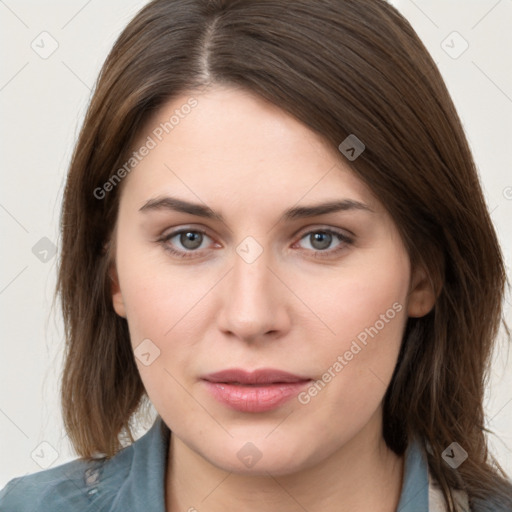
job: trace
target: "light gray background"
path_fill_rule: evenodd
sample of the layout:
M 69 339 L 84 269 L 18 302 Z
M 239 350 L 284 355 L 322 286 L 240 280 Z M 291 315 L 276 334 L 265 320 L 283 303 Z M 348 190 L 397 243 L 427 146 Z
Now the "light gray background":
M 0 370 L 0 488 L 11 478 L 54 466 L 75 458 L 62 426 L 58 397 L 58 383 L 62 360 L 62 324 L 58 307 L 51 309 L 55 277 L 56 258 L 51 250 L 58 244 L 58 219 L 64 180 L 73 145 L 100 67 L 120 31 L 146 2 L 142 0 L 70 1 L 0 0 L 0 33 L 2 52 L 2 65 L 0 70 L 1 156 L 0 220 L 3 255 L 0 273 L 1 343 Z M 412 24 L 438 64 L 461 117 L 480 172 L 488 204 L 502 244 L 510 276 L 512 233 L 512 178 L 510 170 L 512 137 L 512 81 L 510 60 L 512 16 L 512 0 L 397 0 L 393 2 Z M 490 437 L 491 449 L 508 473 L 512 475 L 512 359 L 502 335 L 491 372 L 486 403 L 487 426 L 497 434 Z M 508 322 L 512 324 L 510 295 L 506 305 Z M 58 47 L 51 56 L 45 55 L 56 43 Z M 142 425 L 139 436 L 148 425 Z

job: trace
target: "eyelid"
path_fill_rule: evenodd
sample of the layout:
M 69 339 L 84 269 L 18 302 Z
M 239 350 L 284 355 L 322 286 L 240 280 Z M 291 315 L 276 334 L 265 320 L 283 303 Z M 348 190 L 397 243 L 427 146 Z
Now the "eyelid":
M 172 227 L 169 227 L 162 231 L 162 234 L 158 236 L 158 240 L 163 240 L 171 238 L 177 235 L 188 231 L 197 232 L 207 236 L 212 239 L 216 238 L 210 232 L 209 228 L 202 225 L 198 226 L 191 224 L 185 224 Z
M 175 249 L 169 245 L 169 241 L 176 236 L 188 231 L 196 232 L 211 238 L 203 229 L 197 228 L 183 227 L 162 235 L 157 238 L 156 242 L 161 245 L 166 252 L 170 254 L 175 258 L 183 259 L 184 260 L 197 258 L 202 256 L 205 249 L 193 251 L 181 250 Z
M 313 233 L 317 233 L 321 232 L 330 234 L 339 240 L 339 244 L 335 247 L 327 250 L 299 249 L 299 250 L 313 256 L 317 259 L 334 259 L 340 255 L 340 253 L 346 251 L 348 247 L 354 245 L 354 236 L 350 235 L 347 235 L 340 230 L 329 227 L 309 227 L 306 231 L 299 235 L 297 242 L 294 243 L 292 247 L 298 245 L 301 241 L 309 236 Z
M 330 225 L 324 225 L 319 224 L 315 225 L 310 225 L 304 228 L 302 228 L 293 236 L 295 237 L 299 236 L 302 238 L 303 236 L 312 232 L 324 231 L 327 232 L 337 234 L 348 239 L 352 239 L 356 237 L 355 233 L 345 228 L 340 228 L 334 227 Z
M 157 239 L 157 242 L 166 242 L 178 235 L 188 232 L 194 232 L 199 233 L 213 240 L 213 237 L 209 234 L 207 230 L 201 227 L 185 226 L 183 227 L 179 227 L 172 230 L 165 234 L 160 235 Z M 189 252 L 201 252 L 199 251 L 186 251 Z

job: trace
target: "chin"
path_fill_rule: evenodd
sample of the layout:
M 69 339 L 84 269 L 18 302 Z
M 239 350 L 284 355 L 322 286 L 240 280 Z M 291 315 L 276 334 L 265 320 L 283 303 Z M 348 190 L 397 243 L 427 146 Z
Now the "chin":
M 305 443 L 289 443 L 285 445 L 279 440 L 273 441 L 264 438 L 269 432 L 265 432 L 261 437 L 251 436 L 252 441 L 242 442 L 233 438 L 219 451 L 198 452 L 209 462 L 222 470 L 242 475 L 265 476 L 269 474 L 276 476 L 292 474 L 316 463 L 316 459 L 320 451 L 311 446 L 307 447 L 309 453 L 303 453 L 300 448 Z

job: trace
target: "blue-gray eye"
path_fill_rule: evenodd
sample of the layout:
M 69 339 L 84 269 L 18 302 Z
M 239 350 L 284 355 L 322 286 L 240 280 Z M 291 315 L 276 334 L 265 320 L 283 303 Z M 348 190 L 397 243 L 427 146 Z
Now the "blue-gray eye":
M 329 247 L 331 243 L 333 238 L 332 234 L 325 232 L 316 232 L 309 235 L 312 247 L 317 250 L 321 250 L 325 249 Z
M 308 240 L 310 247 L 306 247 L 306 249 L 320 252 L 328 252 L 326 249 L 331 248 L 329 252 L 335 252 L 336 248 L 343 248 L 341 246 L 352 243 L 352 241 L 349 237 L 335 231 L 324 229 L 326 230 L 320 230 L 310 231 L 303 236 L 300 240 Z M 331 244 L 337 240 L 339 243 L 331 247 Z
M 196 248 L 200 247 L 203 240 L 203 233 L 195 231 L 184 231 L 179 234 L 179 241 L 182 245 L 184 247 L 191 250 L 198 249 Z

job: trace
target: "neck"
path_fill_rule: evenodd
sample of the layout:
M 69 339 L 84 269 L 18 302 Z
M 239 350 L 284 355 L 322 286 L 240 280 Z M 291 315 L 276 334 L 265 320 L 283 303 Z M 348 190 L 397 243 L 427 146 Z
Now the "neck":
M 346 512 L 356 510 L 376 510 L 384 512 L 394 512 L 398 506 L 403 478 L 403 459 L 387 448 L 381 435 L 368 433 L 369 423 L 356 437 L 316 465 L 284 475 L 274 476 L 269 473 L 255 476 L 230 472 L 217 467 L 206 460 L 171 433 L 166 479 L 166 512 L 224 512 L 233 510 L 277 512 L 307 510 L 321 510 L 325 512 Z

